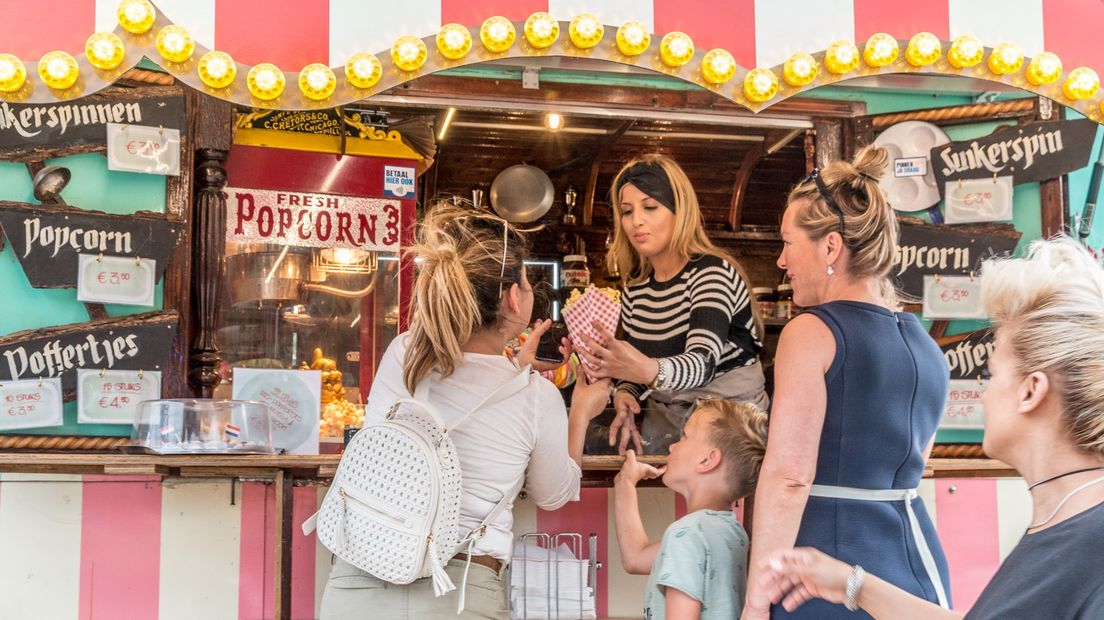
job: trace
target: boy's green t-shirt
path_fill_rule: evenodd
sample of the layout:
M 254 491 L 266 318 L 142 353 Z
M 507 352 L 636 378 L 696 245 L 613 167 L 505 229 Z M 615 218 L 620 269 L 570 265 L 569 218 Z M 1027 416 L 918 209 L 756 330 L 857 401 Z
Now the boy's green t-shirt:
M 665 620 L 666 603 L 665 588 L 675 588 L 702 603 L 701 619 L 731 619 L 739 616 L 742 610 L 746 591 L 748 550 L 748 536 L 731 511 L 700 510 L 689 514 L 671 524 L 665 532 L 650 575 L 644 598 L 644 620 Z

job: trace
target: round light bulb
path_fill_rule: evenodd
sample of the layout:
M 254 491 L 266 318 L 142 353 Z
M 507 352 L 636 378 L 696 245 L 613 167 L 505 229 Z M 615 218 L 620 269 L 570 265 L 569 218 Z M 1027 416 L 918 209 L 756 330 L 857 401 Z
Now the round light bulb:
M 850 41 L 842 40 L 831 43 L 828 47 L 824 59 L 826 68 L 831 72 L 837 74 L 845 74 L 850 72 L 857 68 L 861 58 L 856 46 Z
M 0 54 L 0 92 L 14 92 L 20 90 L 26 82 L 27 75 L 25 66 L 19 58 L 11 54 Z
M 604 35 L 604 27 L 602 23 L 595 15 L 588 13 L 583 13 L 574 17 L 569 24 L 569 37 L 573 44 L 580 49 L 588 49 L 593 47 L 601 41 Z
M 984 56 L 984 48 L 980 40 L 976 37 L 972 35 L 966 34 L 955 38 L 947 54 L 948 62 L 956 68 L 961 69 L 975 66 L 983 60 Z
M 912 65 L 918 67 L 930 65 L 939 60 L 942 54 L 942 44 L 938 37 L 931 33 L 927 32 L 921 32 L 913 36 L 910 40 L 906 50 L 906 60 Z
M 819 66 L 815 58 L 810 54 L 803 52 L 796 52 L 789 57 L 785 62 L 783 68 L 783 78 L 789 86 L 799 87 L 807 85 L 814 81 L 819 73 Z
M 736 63 L 734 58 L 731 53 L 723 49 L 717 48 L 706 53 L 702 60 L 701 69 L 702 76 L 704 80 L 712 84 L 717 85 L 725 83 L 734 76 L 736 69 Z
M 1071 71 L 1063 85 L 1063 91 L 1067 98 L 1074 100 L 1081 100 L 1093 97 L 1099 89 L 1100 81 L 1096 72 L 1090 68 L 1086 67 L 1078 67 Z
M 779 82 L 778 78 L 770 69 L 764 68 L 756 68 L 751 71 L 745 76 L 743 88 L 744 95 L 751 101 L 759 103 L 767 101 L 775 96 L 779 87 Z
M 694 45 L 692 39 L 684 33 L 678 31 L 668 33 L 661 39 L 660 48 L 660 56 L 663 63 L 672 68 L 676 68 L 686 64 L 692 59 L 695 51 Z
M 75 58 L 71 55 L 63 51 L 53 51 L 46 54 L 40 59 L 38 67 L 39 76 L 46 85 L 52 89 L 65 90 L 74 85 L 79 77 L 79 67 Z
M 616 32 L 616 43 L 619 51 L 626 56 L 636 56 L 644 52 L 649 48 L 651 41 L 651 35 L 646 26 L 641 21 L 631 20 L 621 25 Z
M 886 66 L 891 64 L 899 57 L 899 45 L 896 39 L 890 35 L 885 33 L 878 33 L 871 36 L 867 41 L 864 47 L 863 54 L 863 58 L 867 65 L 877 68 Z
M 462 58 L 470 52 L 472 45 L 472 39 L 470 31 L 465 27 L 457 23 L 450 23 L 441 27 L 436 38 L 436 44 L 441 55 L 450 60 L 457 60 Z
M 480 38 L 485 48 L 492 53 L 500 53 L 509 49 L 514 43 L 516 39 L 516 29 L 511 21 L 501 16 L 493 16 L 484 21 L 480 29 Z
M 152 27 L 156 18 L 156 12 L 149 0 L 123 0 L 118 4 L 116 14 L 119 24 L 127 31 L 134 34 L 143 34 L 149 31 Z
M 301 92 L 310 99 L 317 101 L 324 100 L 334 93 L 336 86 L 336 77 L 332 70 L 326 65 L 321 63 L 312 63 L 301 70 L 298 77 L 298 84 Z
M 202 82 L 209 87 L 218 89 L 228 86 L 235 80 L 237 68 L 235 62 L 229 54 L 219 51 L 209 51 L 202 56 L 198 62 L 197 71 Z
M 1031 84 L 1038 86 L 1052 84 L 1058 81 L 1062 75 L 1063 67 L 1060 59 L 1056 54 L 1044 51 L 1032 58 L 1026 71 L 1026 77 Z
M 194 54 L 195 43 L 188 31 L 184 27 L 177 25 L 164 26 L 158 33 L 156 43 L 159 54 L 170 62 L 179 63 L 187 61 Z
M 275 65 L 268 63 L 263 63 L 253 66 L 247 76 L 247 86 L 254 97 L 263 101 L 270 101 L 280 97 L 285 87 L 285 77 L 282 71 Z
M 392 61 L 396 67 L 403 71 L 412 72 L 422 67 L 429 55 L 424 41 L 412 35 L 404 35 L 395 40 L 391 50 Z
M 999 75 L 1003 75 L 1018 72 L 1023 65 L 1024 59 L 1022 52 L 1016 44 L 1009 42 L 1004 42 L 997 45 L 991 52 L 987 63 L 990 70 L 994 73 Z
M 532 47 L 540 49 L 546 48 L 550 46 L 557 40 L 560 30 L 558 21 L 546 12 L 537 12 L 530 15 L 525 22 L 524 27 L 524 33 L 526 38 Z
M 347 80 L 352 86 L 363 89 L 370 88 L 379 82 L 382 75 L 382 66 L 379 60 L 375 55 L 365 52 L 360 52 L 350 57 L 345 66 L 345 72 Z
M 125 58 L 125 49 L 122 41 L 115 33 L 99 32 L 91 35 L 86 41 L 85 52 L 90 64 L 101 70 L 111 70 L 117 68 Z

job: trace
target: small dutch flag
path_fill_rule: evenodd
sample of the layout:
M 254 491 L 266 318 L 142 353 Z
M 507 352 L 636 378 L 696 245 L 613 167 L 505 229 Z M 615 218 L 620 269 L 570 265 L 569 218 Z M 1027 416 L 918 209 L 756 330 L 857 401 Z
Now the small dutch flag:
M 225 434 L 232 438 L 238 438 L 240 434 L 240 429 L 232 424 L 227 424 L 225 427 Z

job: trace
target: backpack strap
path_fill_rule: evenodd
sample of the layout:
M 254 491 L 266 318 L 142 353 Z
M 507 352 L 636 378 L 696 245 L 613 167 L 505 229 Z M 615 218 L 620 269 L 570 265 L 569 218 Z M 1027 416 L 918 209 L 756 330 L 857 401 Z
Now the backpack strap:
M 456 420 L 452 424 L 445 427 L 446 432 L 453 430 L 475 413 L 486 406 L 491 405 L 507 398 L 519 392 L 529 384 L 529 376 L 531 372 L 530 366 L 526 366 L 516 375 L 482 400 L 476 406 Z
M 460 589 L 457 614 L 461 613 L 464 609 L 467 578 L 470 567 L 474 543 L 483 536 L 488 525 L 494 521 L 516 497 L 524 484 L 525 475 L 508 491 L 504 495 L 477 527 L 470 531 L 456 548 L 454 554 L 464 552 L 467 558 Z

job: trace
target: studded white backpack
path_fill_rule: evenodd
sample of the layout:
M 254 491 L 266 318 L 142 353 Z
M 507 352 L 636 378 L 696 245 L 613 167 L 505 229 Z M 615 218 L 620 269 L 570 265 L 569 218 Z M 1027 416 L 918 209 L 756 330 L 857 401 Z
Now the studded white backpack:
M 448 434 L 480 409 L 514 395 L 529 383 L 530 368 L 526 368 L 449 426 L 427 399 L 431 383 L 426 379 L 420 382 L 412 399 L 399 399 L 390 409 L 385 420 L 358 431 L 344 451 L 330 488 L 318 512 L 302 524 L 303 533 L 308 534 L 317 527 L 319 541 L 338 557 L 388 583 L 406 584 L 431 575 L 437 597 L 456 588 L 443 568 L 449 560 L 466 549 L 469 560 L 463 576 L 465 586 L 472 546 L 519 492 L 523 479 L 508 491 L 477 528 L 461 538 L 458 524 L 461 495 L 461 472 L 456 450 Z M 462 586 L 457 613 L 464 608 L 464 591 Z

